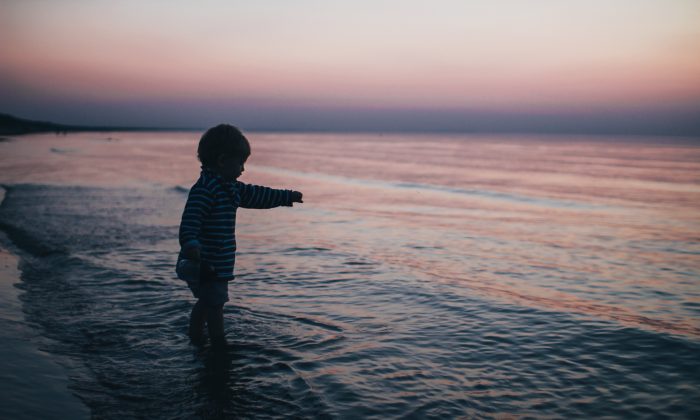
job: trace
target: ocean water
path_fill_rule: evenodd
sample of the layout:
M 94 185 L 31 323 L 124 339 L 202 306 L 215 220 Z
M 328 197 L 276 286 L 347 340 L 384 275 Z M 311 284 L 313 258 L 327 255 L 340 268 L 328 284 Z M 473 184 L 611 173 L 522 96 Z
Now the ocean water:
M 305 203 L 291 208 L 238 211 L 236 280 L 230 284 L 231 300 L 224 309 L 229 347 L 224 351 L 190 345 L 185 332 L 193 298 L 174 274 L 179 220 L 188 190 L 200 172 L 195 153 L 199 132 L 127 132 L 21 136 L 0 142 L 0 181 L 7 193 L 0 209 L 0 227 L 14 243 L 21 258 L 21 304 L 28 322 L 47 340 L 44 349 L 67 366 L 71 391 L 99 418 L 560 418 L 700 418 L 700 141 L 691 139 L 522 136 L 249 133 L 253 152 L 240 181 L 303 191 Z

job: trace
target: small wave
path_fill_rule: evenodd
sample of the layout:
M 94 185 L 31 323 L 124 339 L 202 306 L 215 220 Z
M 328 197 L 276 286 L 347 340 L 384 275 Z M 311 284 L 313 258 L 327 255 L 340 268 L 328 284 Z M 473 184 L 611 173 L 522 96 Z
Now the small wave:
M 52 148 L 49 150 L 53 153 L 62 154 L 68 154 L 75 153 L 76 151 L 76 149 L 66 148 Z
M 258 309 L 254 309 L 241 305 L 229 305 L 235 307 L 237 311 L 245 311 L 255 315 L 257 318 L 265 318 L 273 320 L 286 319 L 290 321 L 307 325 L 312 327 L 316 327 L 323 330 L 332 331 L 336 333 L 342 333 L 346 330 L 341 326 L 335 325 L 326 320 L 320 320 L 307 317 L 290 314 L 280 313 L 282 312 L 263 311 Z
M 376 263 L 372 262 L 356 260 L 351 260 L 343 262 L 344 265 L 359 266 L 373 266 L 377 265 Z
M 333 325 L 326 321 L 324 322 L 306 317 L 286 315 L 283 316 L 300 323 L 315 327 L 318 327 L 327 330 L 333 331 L 339 333 L 343 333 L 343 328 L 339 326 Z
M 6 217 L 0 220 L 0 230 L 4 231 L 13 243 L 21 249 L 33 255 L 42 257 L 57 254 L 66 254 L 65 248 L 58 246 L 53 246 L 44 238 L 38 237 L 27 230 L 8 221 Z M 14 188 L 7 185 L 0 185 L 0 208 L 7 208 L 7 198 L 13 193 Z
M 333 182 L 354 185 L 360 185 L 366 187 L 410 189 L 444 193 L 466 195 L 494 200 L 515 202 L 548 207 L 585 210 L 608 209 L 609 206 L 591 204 L 569 200 L 562 200 L 550 198 L 521 195 L 488 190 L 466 189 L 455 187 L 409 182 L 399 182 L 353 178 L 327 174 L 296 171 L 263 166 L 255 168 L 271 173 L 280 174 L 302 178 L 323 179 Z
M 0 220 L 0 230 L 4 231 L 10 239 L 16 246 L 25 251 L 36 256 L 45 257 L 57 254 L 64 254 L 68 253 L 65 249 L 59 246 L 51 246 L 42 239 L 35 236 L 23 229 Z
M 523 203 L 549 207 L 564 208 L 583 209 L 588 210 L 606 208 L 606 206 L 596 205 L 564 200 L 559 200 L 548 198 L 527 196 L 494 191 L 470 189 L 415 183 L 398 183 L 394 185 L 399 188 L 415 189 L 419 189 L 465 195 L 476 196 L 491 199 Z
M 316 349 L 328 348 L 335 345 L 339 345 L 347 339 L 344 335 L 337 334 L 339 335 L 333 335 L 321 337 L 320 339 L 301 339 L 288 347 L 297 350 L 303 350 L 310 351 Z
M 685 335 L 692 337 L 700 337 L 700 328 L 692 323 L 679 320 L 673 321 L 652 318 L 635 313 L 620 306 L 613 306 L 577 297 L 573 294 L 559 293 L 553 295 L 541 296 L 520 292 L 516 290 L 478 282 L 458 275 L 452 276 L 434 272 L 425 273 L 434 278 L 469 285 L 470 289 L 483 293 L 487 296 L 503 298 L 523 304 L 527 307 L 532 305 L 536 307 L 545 308 L 563 313 L 571 313 L 586 314 L 602 319 L 612 320 L 624 325 L 640 329 L 647 329 L 659 332 L 674 334 Z M 518 273 L 500 272 L 505 276 L 510 276 Z M 437 305 L 443 302 L 436 302 Z
M 29 252 L 43 256 L 57 252 L 104 249 L 109 250 L 137 243 L 152 243 L 177 236 L 171 224 L 162 222 L 163 215 L 171 217 L 167 212 L 177 207 L 171 204 L 163 205 L 161 200 L 169 198 L 155 191 L 144 191 L 136 189 L 117 189 L 86 187 L 64 187 L 30 184 L 17 184 L 8 189 L 0 213 L 2 226 L 20 246 L 25 246 Z
M 331 251 L 331 249 L 322 247 L 291 247 L 282 250 L 281 252 L 286 253 L 291 253 L 301 255 L 313 255 L 318 252 L 326 252 Z
M 171 188 L 171 190 L 180 193 L 188 193 L 189 191 L 189 189 L 185 187 L 178 185 L 176 186 Z

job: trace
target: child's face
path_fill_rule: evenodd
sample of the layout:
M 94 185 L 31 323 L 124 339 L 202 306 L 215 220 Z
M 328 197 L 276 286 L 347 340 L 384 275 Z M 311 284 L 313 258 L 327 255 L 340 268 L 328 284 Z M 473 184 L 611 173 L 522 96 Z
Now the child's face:
M 225 155 L 221 155 L 217 161 L 217 172 L 227 181 L 233 181 L 237 179 L 244 171 L 244 165 L 247 158 L 236 157 L 232 156 Z

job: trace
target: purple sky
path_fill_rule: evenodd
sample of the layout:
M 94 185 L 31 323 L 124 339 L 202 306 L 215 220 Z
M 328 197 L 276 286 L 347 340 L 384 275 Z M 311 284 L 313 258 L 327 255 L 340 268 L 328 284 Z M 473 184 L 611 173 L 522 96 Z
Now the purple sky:
M 700 135 L 700 2 L 688 0 L 530 1 L 385 1 L 324 2 L 311 0 L 242 2 L 218 1 L 151 1 L 11 0 L 3 2 L 0 18 L 0 111 L 24 117 L 76 124 L 203 127 L 226 120 L 247 129 L 310 130 L 504 131 Z

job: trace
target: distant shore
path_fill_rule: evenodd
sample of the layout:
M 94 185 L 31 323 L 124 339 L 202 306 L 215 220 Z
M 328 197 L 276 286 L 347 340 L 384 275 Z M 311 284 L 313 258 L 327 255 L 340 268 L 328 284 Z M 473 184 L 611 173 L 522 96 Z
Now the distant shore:
M 90 132 L 127 131 L 164 131 L 173 130 L 173 127 L 142 127 L 120 126 L 96 126 L 74 125 L 62 124 L 51 122 L 25 119 L 7 114 L 0 113 L 0 136 L 11 135 L 16 135 L 36 133 L 47 133 Z M 178 130 L 185 130 L 188 128 L 178 128 Z

